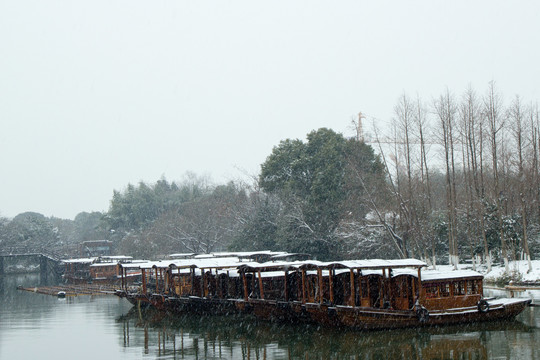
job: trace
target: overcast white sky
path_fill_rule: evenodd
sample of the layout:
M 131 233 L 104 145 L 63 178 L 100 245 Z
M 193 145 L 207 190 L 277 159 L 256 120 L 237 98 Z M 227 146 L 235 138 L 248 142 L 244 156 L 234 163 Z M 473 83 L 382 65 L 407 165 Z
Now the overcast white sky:
M 217 184 L 258 173 L 261 165 L 281 139 L 302 138 L 312 130 L 327 127 L 351 136 L 350 120 L 360 111 L 383 122 L 392 118 L 395 101 L 404 91 L 428 100 L 447 88 L 459 94 L 470 84 L 482 94 L 492 79 L 507 99 L 519 93 L 526 101 L 540 100 L 540 1 L 300 1 L 138 1 L 0 0 L 0 216 L 12 217 L 24 211 L 36 211 L 48 216 L 71 218 L 81 211 L 107 211 L 113 191 L 141 181 L 152 183 L 164 176 L 170 181 L 181 180 L 187 171 L 210 176 Z

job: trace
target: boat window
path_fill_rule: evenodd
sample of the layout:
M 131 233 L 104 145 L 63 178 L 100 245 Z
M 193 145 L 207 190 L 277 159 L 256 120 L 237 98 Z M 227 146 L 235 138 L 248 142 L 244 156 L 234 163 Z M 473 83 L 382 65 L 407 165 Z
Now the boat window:
M 361 283 L 361 290 L 362 294 L 361 297 L 363 298 L 367 298 L 368 296 L 368 287 L 367 278 L 363 277 L 362 276 Z
M 444 283 L 439 285 L 439 291 L 440 297 L 449 297 L 450 295 L 450 284 L 448 283 Z
M 319 292 L 318 279 L 316 275 L 308 275 L 307 278 L 307 293 L 308 301 L 316 301 L 319 297 Z
M 397 278 L 396 278 L 393 283 L 394 286 L 393 287 L 394 296 L 397 297 L 403 297 L 402 294 L 401 287 L 402 289 L 402 283 L 401 279 Z
M 455 294 L 453 295 L 465 295 L 465 282 L 463 281 L 457 281 L 454 288 Z
M 429 298 L 434 298 L 438 297 L 437 288 L 437 286 L 433 284 L 423 287 L 425 288 L 426 297 Z
M 475 294 L 477 293 L 477 289 L 476 282 L 475 280 L 471 280 L 467 281 L 467 294 Z

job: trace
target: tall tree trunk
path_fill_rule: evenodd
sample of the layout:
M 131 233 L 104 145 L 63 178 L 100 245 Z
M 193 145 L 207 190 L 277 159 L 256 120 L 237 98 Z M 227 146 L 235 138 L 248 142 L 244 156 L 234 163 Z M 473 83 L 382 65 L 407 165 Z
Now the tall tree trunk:
M 417 100 L 415 115 L 415 120 L 418 130 L 420 145 L 420 167 L 422 187 L 423 197 L 424 201 L 422 201 L 423 207 L 422 214 L 424 223 L 429 223 L 429 216 L 433 211 L 431 187 L 427 157 L 425 133 L 426 123 L 426 118 L 424 108 L 418 97 Z M 433 269 L 436 269 L 437 265 L 436 256 L 436 242 L 434 234 L 427 234 L 431 240 L 431 253 Z M 427 201 L 427 208 L 426 205 L 426 199 Z M 426 250 L 427 252 L 427 245 Z
M 491 262 L 486 233 L 484 215 L 485 217 L 484 194 L 483 161 L 483 123 L 480 114 L 479 106 L 476 94 L 470 86 L 465 95 L 462 107 L 462 116 L 465 123 L 465 127 L 466 135 L 465 140 L 467 145 L 468 161 L 470 165 L 470 184 L 471 188 L 472 201 L 471 205 L 478 223 L 480 223 L 480 232 L 484 250 L 484 257 L 488 271 L 491 272 Z
M 523 124 L 524 114 L 519 96 L 516 96 L 510 110 L 511 125 L 513 126 L 513 132 L 517 148 L 518 158 L 518 181 L 519 197 L 522 222 L 522 243 L 526 258 L 528 262 L 528 273 L 533 272 L 530 253 L 528 243 L 527 218 L 527 211 L 525 199 L 526 194 L 526 183 L 524 170 L 523 147 L 523 137 L 524 133 L 523 128 Z
M 491 149 L 494 184 L 493 195 L 497 206 L 496 213 L 499 226 L 499 232 L 501 244 L 501 251 L 505 266 L 505 272 L 509 272 L 508 256 L 507 249 L 506 238 L 504 230 L 502 211 L 502 195 L 500 187 L 500 183 L 498 165 L 499 161 L 498 156 L 498 144 L 500 135 L 499 134 L 502 129 L 504 124 L 500 114 L 501 110 L 501 102 L 499 97 L 496 93 L 494 83 L 491 82 L 488 90 L 488 94 L 485 100 L 485 113 L 489 128 L 489 134 Z
M 449 262 L 456 270 L 458 267 L 459 259 L 457 249 L 456 224 L 456 210 L 455 181 L 455 167 L 453 141 L 454 143 L 452 130 L 456 111 L 454 101 L 447 89 L 445 96 L 444 94 L 434 104 L 435 110 L 438 117 L 442 134 L 442 142 L 444 147 L 444 151 L 446 168 L 446 195 L 448 222 L 449 254 Z
M 408 214 L 407 221 L 407 238 L 413 240 L 409 243 L 414 243 L 414 248 L 421 253 L 425 247 L 423 233 L 420 228 L 417 201 L 417 197 L 413 189 L 412 151 L 413 141 L 413 130 L 414 106 L 404 93 L 399 99 L 398 103 L 394 108 L 400 133 L 402 137 L 397 141 L 403 145 L 403 149 L 405 161 L 406 173 L 406 188 L 402 197 L 406 200 L 405 205 Z

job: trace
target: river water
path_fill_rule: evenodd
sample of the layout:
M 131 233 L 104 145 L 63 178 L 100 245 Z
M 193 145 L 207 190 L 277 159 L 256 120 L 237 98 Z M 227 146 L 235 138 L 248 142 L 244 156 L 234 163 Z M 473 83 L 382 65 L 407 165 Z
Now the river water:
M 249 317 L 189 316 L 170 317 L 155 311 L 139 311 L 125 300 L 110 296 L 80 296 L 63 299 L 15 289 L 19 285 L 29 286 L 39 284 L 39 275 L 0 277 L 0 359 L 232 359 L 442 359 L 540 359 L 540 307 L 528 308 L 514 321 L 436 328 L 365 332 L 337 330 L 304 325 L 277 324 L 259 321 Z

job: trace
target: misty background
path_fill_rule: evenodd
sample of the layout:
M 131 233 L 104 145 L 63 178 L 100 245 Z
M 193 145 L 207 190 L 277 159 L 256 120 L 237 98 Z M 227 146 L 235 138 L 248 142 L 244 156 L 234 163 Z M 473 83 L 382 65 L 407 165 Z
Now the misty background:
M 282 139 L 304 139 L 309 132 L 324 126 L 351 137 L 354 133 L 349 123 L 362 110 L 367 121 L 383 125 L 394 117 L 393 106 L 404 91 L 430 101 L 447 88 L 461 93 L 469 84 L 482 91 L 492 79 L 509 98 L 518 93 L 527 100 L 539 99 L 538 3 L 533 1 L 488 1 L 447 3 L 440 1 L 387 2 L 345 1 L 335 4 L 319 1 L 255 3 L 249 1 L 191 2 L 94 1 L 90 2 L 1 0 L 0 7 L 0 164 L 2 171 L 0 191 L 0 215 L 10 218 L 27 210 L 71 220 L 82 211 L 108 211 L 114 190 L 124 191 L 129 183 L 154 182 L 163 177 L 172 181 L 183 181 L 187 172 L 209 177 L 217 184 L 258 175 L 261 164 Z

